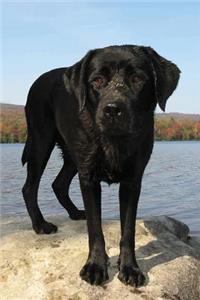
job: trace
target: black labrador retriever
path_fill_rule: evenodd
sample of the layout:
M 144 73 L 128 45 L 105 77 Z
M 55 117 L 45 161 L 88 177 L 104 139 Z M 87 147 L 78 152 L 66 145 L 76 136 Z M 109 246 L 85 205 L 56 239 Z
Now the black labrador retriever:
M 80 273 L 80 277 L 91 284 L 100 284 L 108 279 L 107 266 L 108 257 L 105 250 L 105 243 L 101 225 L 101 189 L 100 182 L 105 180 L 108 184 L 120 183 L 119 192 L 121 228 L 120 254 L 118 262 L 119 270 L 118 278 L 126 284 L 138 286 L 144 283 L 145 278 L 138 266 L 135 255 L 135 220 L 143 173 L 152 152 L 154 136 L 154 112 L 157 102 L 163 111 L 168 97 L 172 94 L 178 83 L 180 71 L 176 65 L 157 54 L 151 47 L 126 45 L 122 46 L 113 46 L 89 51 L 83 59 L 71 67 L 56 69 L 44 74 L 36 80 L 30 89 L 25 109 L 28 129 L 28 135 L 22 158 L 22 164 L 27 163 L 27 179 L 22 190 L 27 209 L 35 232 L 49 234 L 57 231 L 57 227 L 45 220 L 38 206 L 37 197 L 40 179 L 53 149 L 56 144 L 62 149 L 64 163 L 62 168 L 52 185 L 54 191 L 61 205 L 68 211 L 70 218 L 74 220 L 87 219 L 87 223 L 89 238 L 89 256 Z M 72 202 L 68 194 L 71 181 L 78 172 L 82 195 L 84 202 L 85 212 L 78 209 Z

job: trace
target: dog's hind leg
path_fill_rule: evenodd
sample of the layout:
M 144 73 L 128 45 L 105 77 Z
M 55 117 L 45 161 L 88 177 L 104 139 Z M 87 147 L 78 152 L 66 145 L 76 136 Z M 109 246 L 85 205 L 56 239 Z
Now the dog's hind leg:
M 84 210 L 80 210 L 74 205 L 69 196 L 69 187 L 71 182 L 73 178 L 77 173 L 77 170 L 75 165 L 69 156 L 68 155 L 67 159 L 65 154 L 64 160 L 64 164 L 61 170 L 54 181 L 52 185 L 52 187 L 57 198 L 61 205 L 66 209 L 68 213 L 70 218 L 74 220 L 78 220 L 85 219 L 85 212 Z
M 29 139 L 29 144 L 27 144 L 26 149 L 27 156 L 25 160 L 27 163 L 27 178 L 22 190 L 23 195 L 28 212 L 32 221 L 32 226 L 36 233 L 44 233 L 48 234 L 53 233 L 57 231 L 57 227 L 54 225 L 45 221 L 45 220 L 39 208 L 37 199 L 38 193 L 39 183 L 43 172 L 46 166 L 47 162 L 54 147 L 55 143 L 53 137 L 48 136 L 41 136 L 38 134 L 27 138 Z

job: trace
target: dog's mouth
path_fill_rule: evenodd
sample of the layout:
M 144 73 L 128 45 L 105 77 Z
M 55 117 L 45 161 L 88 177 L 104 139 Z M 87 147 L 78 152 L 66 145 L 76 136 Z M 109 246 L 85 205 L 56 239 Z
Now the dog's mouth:
M 102 134 L 109 136 L 127 136 L 131 134 L 132 132 L 132 119 L 130 115 L 130 113 L 125 105 L 120 103 L 110 103 L 101 108 L 101 109 L 97 110 L 96 118 L 96 122 L 97 126 Z
M 127 118 L 126 118 L 120 122 L 116 121 L 108 122 L 103 118 L 98 120 L 96 123 L 98 130 L 102 135 L 112 138 L 136 138 L 143 133 L 143 124 L 142 120 L 139 119 L 141 118 L 128 118 L 128 115 Z
M 114 122 L 109 124 L 104 121 L 101 122 L 97 124 L 98 128 L 101 133 L 108 136 L 114 136 L 118 137 L 123 136 L 129 136 L 132 132 L 132 131 L 128 123 L 127 122 L 123 124 L 114 123 Z

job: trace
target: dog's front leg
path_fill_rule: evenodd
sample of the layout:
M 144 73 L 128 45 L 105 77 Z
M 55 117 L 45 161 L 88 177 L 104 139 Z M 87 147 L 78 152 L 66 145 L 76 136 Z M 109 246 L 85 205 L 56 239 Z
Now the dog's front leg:
M 141 180 L 134 183 L 130 182 L 122 182 L 120 185 L 119 195 L 120 197 L 120 208 L 121 230 L 120 253 L 118 262 L 119 268 L 119 273 L 118 277 L 123 283 L 135 286 L 139 286 L 143 284 L 145 280 L 144 276 L 138 267 L 135 255 L 135 227 L 137 208 L 140 193 L 141 185 Z
M 88 258 L 86 263 L 81 270 L 80 273 L 81 278 L 89 283 L 98 285 L 108 279 L 107 266 L 107 255 L 105 249 L 105 243 L 101 225 L 101 187 L 99 182 L 92 182 L 88 180 L 85 177 L 79 176 L 82 195 L 83 197 L 86 215 L 89 239 L 89 253 Z

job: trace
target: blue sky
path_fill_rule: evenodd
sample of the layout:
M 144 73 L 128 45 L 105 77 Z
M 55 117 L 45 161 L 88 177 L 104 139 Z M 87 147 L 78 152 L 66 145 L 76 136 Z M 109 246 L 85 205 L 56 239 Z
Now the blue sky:
M 172 1 L 164 2 L 143 2 L 127 1 L 109 2 L 96 1 L 88 2 L 83 0 L 70 2 L 66 1 L 28 1 L 24 2 L 12 1 L 1 1 L 2 19 L 2 81 L 3 91 L 0 101 L 8 103 L 25 104 L 28 90 L 33 81 L 42 73 L 54 68 L 71 65 L 81 58 L 89 49 L 101 47 L 113 44 L 134 44 L 152 46 L 158 53 L 177 64 L 182 71 L 181 78 L 178 88 L 168 102 L 166 112 L 200 113 L 200 101 L 199 97 L 200 75 L 200 2 L 176 2 Z

